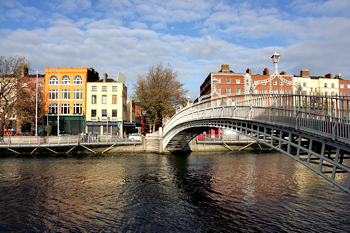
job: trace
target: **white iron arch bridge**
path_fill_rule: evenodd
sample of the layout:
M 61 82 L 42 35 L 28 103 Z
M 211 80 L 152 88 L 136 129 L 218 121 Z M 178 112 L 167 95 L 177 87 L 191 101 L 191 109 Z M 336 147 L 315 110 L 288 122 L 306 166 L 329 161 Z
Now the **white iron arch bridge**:
M 350 194 L 350 113 L 350 99 L 335 97 L 311 95 L 271 94 L 249 94 L 247 95 L 223 96 L 204 100 L 181 109 L 169 120 L 163 131 L 163 150 L 171 151 L 184 150 L 190 141 L 199 134 L 206 130 L 213 128 L 221 128 L 233 130 L 238 132 L 287 155 L 304 165 Z

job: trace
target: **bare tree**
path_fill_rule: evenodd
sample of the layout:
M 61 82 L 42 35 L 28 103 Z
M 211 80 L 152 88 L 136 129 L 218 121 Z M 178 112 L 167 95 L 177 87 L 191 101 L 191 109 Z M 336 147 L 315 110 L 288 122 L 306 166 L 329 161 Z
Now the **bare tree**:
M 189 90 L 183 88 L 184 84 L 180 83 L 177 79 L 177 72 L 174 72 L 170 66 L 164 67 L 162 63 L 155 66 L 150 67 L 148 72 L 143 76 L 139 75 L 137 81 L 134 85 L 134 93 L 132 97 L 135 102 L 140 102 L 140 107 L 148 111 L 153 122 L 153 133 L 156 128 L 156 124 L 161 121 L 165 117 L 170 117 L 176 113 L 176 109 L 185 105 L 187 100 L 185 96 Z
M 24 56 L 11 56 L 7 58 L 1 55 L 0 60 L 0 126 L 2 131 L 5 125 L 9 123 L 9 119 L 12 118 L 16 111 L 14 111 L 17 98 L 18 78 L 22 76 L 25 66 L 28 70 L 30 68 L 30 64 Z

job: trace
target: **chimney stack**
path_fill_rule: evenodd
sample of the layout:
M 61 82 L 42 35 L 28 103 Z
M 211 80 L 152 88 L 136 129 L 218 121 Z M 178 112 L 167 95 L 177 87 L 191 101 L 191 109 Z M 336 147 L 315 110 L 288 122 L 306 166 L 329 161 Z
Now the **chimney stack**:
M 287 74 L 286 70 L 284 70 L 280 72 L 280 75 L 287 75 Z
M 22 65 L 20 69 L 20 74 L 22 78 L 28 75 L 28 66 L 26 65 Z
M 229 72 L 230 71 L 229 66 L 229 64 L 227 63 L 222 63 L 222 70 L 221 68 L 222 72 Z
M 332 79 L 333 77 L 332 73 L 328 73 L 325 75 L 325 79 L 326 78 Z
M 266 67 L 263 71 L 263 75 L 269 75 L 269 69 L 267 68 Z
M 304 77 L 309 76 L 310 76 L 309 71 L 308 69 L 302 69 L 300 72 L 300 76 Z
M 103 73 L 103 82 L 106 82 L 107 78 L 108 78 L 108 74 L 107 73 Z
M 335 75 L 336 80 L 337 79 L 340 79 L 341 81 L 342 77 L 341 73 L 339 73 Z
M 247 74 L 248 72 L 251 76 L 251 68 L 249 66 L 246 71 Z

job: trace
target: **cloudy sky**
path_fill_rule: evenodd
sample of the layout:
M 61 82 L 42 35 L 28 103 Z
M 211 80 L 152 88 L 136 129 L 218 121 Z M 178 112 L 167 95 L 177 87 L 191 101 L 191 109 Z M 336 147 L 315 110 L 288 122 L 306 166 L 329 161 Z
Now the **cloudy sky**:
M 229 63 L 231 71 L 243 74 L 249 66 L 254 74 L 261 74 L 264 68 L 275 69 L 270 56 L 276 51 L 281 55 L 279 70 L 286 70 L 288 74 L 299 74 L 301 69 L 309 69 L 311 75 L 324 75 L 330 72 L 334 74 L 341 73 L 345 79 L 350 79 L 350 0 L 292 0 L 288 1 L 276 0 L 250 0 L 246 1 L 214 0 L 176 0 L 172 1 L 160 0 L 57 0 L 53 1 L 41 0 L 0 0 L 0 56 L 23 55 L 31 62 L 33 69 L 43 73 L 45 67 L 92 67 L 100 73 L 100 78 L 105 71 L 112 77 L 120 72 L 126 75 L 129 95 L 132 91 L 132 82 L 140 75 L 144 75 L 152 65 L 156 65 L 162 62 L 177 71 L 179 80 L 184 83 L 192 99 L 199 96 L 199 87 L 209 73 L 219 71 L 222 63 Z

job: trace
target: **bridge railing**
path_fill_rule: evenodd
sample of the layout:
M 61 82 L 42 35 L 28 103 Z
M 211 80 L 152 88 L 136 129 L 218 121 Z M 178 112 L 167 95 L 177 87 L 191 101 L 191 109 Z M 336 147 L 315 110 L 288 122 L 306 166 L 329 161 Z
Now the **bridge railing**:
M 116 136 L 104 135 L 90 136 L 86 135 L 83 136 L 79 135 L 69 135 L 65 136 L 47 136 L 43 137 L 35 136 L 5 136 L 0 142 L 0 148 L 13 147 L 37 147 L 41 146 L 45 147 L 66 146 L 72 146 L 80 144 L 88 145 L 111 144 L 127 142 L 142 143 L 141 141 L 133 141 L 126 138 L 121 138 Z
M 163 131 L 164 136 L 174 127 L 179 124 L 191 121 L 204 119 L 217 118 L 228 118 L 259 121 L 274 124 L 280 124 L 289 127 L 293 127 L 298 130 L 311 131 L 322 136 L 328 137 L 334 140 L 339 140 L 345 143 L 349 144 L 350 134 L 350 100 L 346 97 L 339 97 L 312 95 L 270 94 L 251 94 L 247 95 L 239 95 L 223 96 L 205 100 L 182 109 L 175 114 L 168 122 Z

